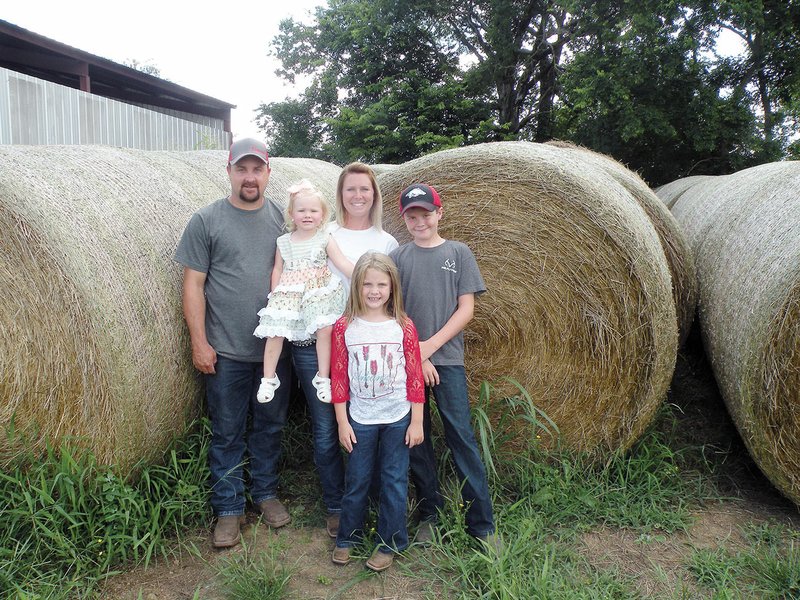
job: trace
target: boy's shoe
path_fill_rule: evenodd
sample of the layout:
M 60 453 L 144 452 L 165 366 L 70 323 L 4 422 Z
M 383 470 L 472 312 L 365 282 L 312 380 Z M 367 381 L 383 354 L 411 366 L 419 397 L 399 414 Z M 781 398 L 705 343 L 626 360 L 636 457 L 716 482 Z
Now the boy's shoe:
M 275 376 L 271 378 L 262 378 L 260 386 L 257 393 L 257 399 L 259 403 L 266 403 L 270 401 L 274 398 L 275 390 L 280 386 L 280 382 L 276 373 Z
M 369 559 L 367 560 L 366 565 L 369 569 L 375 572 L 380 572 L 386 570 L 392 565 L 394 558 L 394 553 L 386 553 L 382 552 L 376 548 Z
M 219 516 L 214 530 L 212 540 L 212 544 L 214 548 L 226 548 L 235 546 L 240 543 L 241 537 L 240 526 L 245 520 L 244 515 Z
M 312 384 L 317 391 L 317 397 L 321 402 L 330 403 L 332 395 L 331 388 L 331 379 L 327 377 L 321 377 L 318 372 L 312 380 Z
M 336 538 L 338 534 L 339 527 L 340 521 L 340 513 L 329 513 L 326 518 L 326 530 L 328 535 L 332 538 Z
M 258 504 L 258 508 L 262 515 L 263 522 L 272 528 L 279 528 L 289 523 L 291 518 L 288 512 L 281 502 L 276 498 L 272 498 L 263 501 Z
M 431 521 L 421 521 L 419 524 L 414 541 L 418 544 L 426 546 L 432 543 L 434 536 L 434 523 Z
M 342 566 L 347 565 L 350 561 L 350 547 L 346 547 L 342 548 L 338 547 L 335 547 L 332 554 L 332 561 L 334 564 Z

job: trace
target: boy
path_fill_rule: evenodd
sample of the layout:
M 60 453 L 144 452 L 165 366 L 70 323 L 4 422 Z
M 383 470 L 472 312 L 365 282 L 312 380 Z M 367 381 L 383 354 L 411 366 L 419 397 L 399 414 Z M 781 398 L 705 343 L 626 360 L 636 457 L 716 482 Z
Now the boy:
M 464 243 L 443 239 L 437 231 L 443 213 L 442 202 L 436 190 L 424 184 L 413 184 L 400 194 L 400 211 L 413 241 L 392 251 L 390 255 L 398 267 L 405 309 L 418 330 L 425 382 L 431 389 L 441 417 L 446 442 L 451 451 L 459 478 L 463 481 L 462 498 L 467 509 L 466 518 L 467 531 L 476 538 L 498 548 L 487 478 L 472 428 L 464 362 L 463 329 L 473 316 L 475 296 L 485 292 L 485 285 L 471 250 Z M 410 469 L 419 504 L 420 524 L 416 540 L 421 543 L 430 542 L 443 501 L 438 484 L 436 462 L 430 437 L 430 410 L 426 402 L 424 409 L 424 442 L 410 450 Z

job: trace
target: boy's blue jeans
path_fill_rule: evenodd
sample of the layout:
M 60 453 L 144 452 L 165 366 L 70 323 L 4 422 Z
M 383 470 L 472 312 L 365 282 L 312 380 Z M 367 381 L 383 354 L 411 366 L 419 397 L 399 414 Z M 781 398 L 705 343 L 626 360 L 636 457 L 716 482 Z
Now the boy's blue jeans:
M 344 485 L 344 462 L 339 443 L 337 421 L 332 403 L 323 403 L 318 399 L 312 381 L 318 370 L 318 362 L 315 343 L 307 346 L 290 345 L 296 375 L 306 398 L 312 425 L 313 452 L 314 460 L 320 479 L 323 501 L 329 513 L 340 512 Z
M 472 427 L 465 369 L 462 365 L 446 366 L 436 366 L 441 383 L 432 387 L 432 393 L 442 420 L 445 441 L 451 452 L 459 478 L 463 482 L 462 497 L 467 510 L 465 519 L 468 533 L 476 537 L 494 533 L 495 529 L 492 507 L 485 467 L 482 461 Z M 425 437 L 423 443 L 410 450 L 411 481 L 415 484 L 421 521 L 438 521 L 438 511 L 444 504 L 439 488 L 437 473 L 437 464 L 430 435 L 431 421 L 429 406 L 425 403 L 423 425 Z
M 408 484 L 409 451 L 405 443 L 405 435 L 410 423 L 410 413 L 397 422 L 386 424 L 362 425 L 350 419 L 357 442 L 349 456 L 346 473 L 345 495 L 342 500 L 342 510 L 336 547 L 351 547 L 361 541 L 374 469 L 380 469 L 380 492 L 377 529 L 379 551 L 386 553 L 399 552 L 408 547 L 406 516 Z
M 246 450 L 249 458 L 250 494 L 253 502 L 257 504 L 264 500 L 276 497 L 277 493 L 282 431 L 287 419 L 290 381 L 289 361 L 283 357 L 278 362 L 277 371 L 281 384 L 271 402 L 261 404 L 257 401 L 256 395 L 263 373 L 263 363 L 241 362 L 218 355 L 214 374 L 205 375 L 207 402 L 212 429 L 212 438 L 208 453 L 212 490 L 211 504 L 216 516 L 244 515 L 245 503 L 243 468 Z M 248 416 L 252 418 L 248 433 Z

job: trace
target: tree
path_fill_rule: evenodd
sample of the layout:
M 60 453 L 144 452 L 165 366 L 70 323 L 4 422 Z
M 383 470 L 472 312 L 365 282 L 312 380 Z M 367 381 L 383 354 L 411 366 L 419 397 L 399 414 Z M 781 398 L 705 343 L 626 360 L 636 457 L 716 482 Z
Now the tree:
M 369 133 L 369 140 L 360 139 L 358 157 L 379 156 L 382 161 L 403 159 L 433 150 L 479 141 L 524 137 L 542 141 L 552 137 L 559 65 L 575 24 L 566 10 L 559 3 L 524 0 L 443 1 L 331 0 L 326 8 L 317 9 L 315 24 L 305 25 L 291 20 L 283 21 L 274 51 L 284 66 L 278 73 L 293 82 L 298 75 L 311 76 L 318 91 L 330 85 L 339 93 L 303 99 L 326 128 L 328 155 L 334 138 L 341 144 L 340 135 L 357 141 L 356 132 Z M 264 114 L 281 109 L 275 104 L 261 109 Z
M 317 8 L 315 24 L 307 25 L 290 20 L 281 22 L 281 32 L 274 42 L 275 53 L 282 61 L 281 75 L 290 81 L 299 76 L 311 77 L 312 83 L 298 102 L 288 100 L 259 108 L 260 123 L 275 127 L 265 132 L 276 140 L 301 139 L 300 133 L 284 133 L 282 128 L 296 126 L 296 120 L 286 119 L 287 112 L 296 112 L 300 106 L 307 117 L 305 127 L 313 120 L 319 129 L 305 140 L 307 147 L 292 146 L 292 150 L 305 156 L 322 156 L 341 161 L 360 159 L 383 162 L 408 160 L 424 152 L 468 143 L 490 115 L 481 98 L 465 98 L 457 52 L 439 46 L 428 20 L 423 17 L 428 7 L 418 2 L 332 0 L 327 8 Z
M 581 16 L 585 27 L 579 32 L 581 42 L 563 77 L 563 105 L 559 111 L 558 135 L 614 157 L 640 173 L 653 186 L 687 175 L 728 173 L 753 164 L 758 144 L 756 121 L 743 94 L 735 90 L 723 96 L 720 92 L 728 77 L 714 70 L 710 53 L 714 40 L 708 25 L 708 15 L 673 3 L 653 0 L 633 7 L 616 2 L 596 2 Z
M 288 99 L 284 101 L 263 105 L 259 108 L 256 119 L 258 127 L 266 133 L 267 143 L 271 153 L 276 156 L 298 156 L 312 158 L 326 158 L 321 150 L 323 133 L 321 126 L 315 118 L 311 107 L 306 99 L 294 100 Z
M 779 157 L 786 148 L 798 110 L 798 80 L 793 68 L 798 58 L 798 0 L 638 0 L 332 0 L 317 10 L 313 24 L 284 21 L 273 47 L 283 66 L 279 73 L 290 81 L 301 75 L 312 82 L 300 99 L 261 107 L 262 122 L 288 151 L 340 161 L 359 158 L 374 162 L 398 162 L 443 148 L 497 139 L 569 139 L 618 158 L 656 183 L 689 174 L 724 173 Z M 715 39 L 724 26 L 752 41 L 744 57 L 723 60 L 714 54 Z
M 784 150 L 791 135 L 797 131 L 797 125 L 786 121 L 791 118 L 795 123 L 800 112 L 798 101 L 800 97 L 800 73 L 797 68 L 800 63 L 800 3 L 796 0 L 721 0 L 716 7 L 716 25 L 735 34 L 745 44 L 746 52 L 743 56 L 727 60 L 731 83 L 736 92 L 747 96 L 758 108 L 761 124 L 765 160 L 772 160 Z
M 473 63 L 465 75 L 477 89 L 492 88 L 498 130 L 515 137 L 521 134 L 536 141 L 546 141 L 552 137 L 553 132 L 555 100 L 559 92 L 558 76 L 565 48 L 571 40 L 577 25 L 576 19 L 567 10 L 565 3 L 536 0 L 485 0 L 479 1 L 440 2 L 437 16 L 445 24 L 444 33 L 454 39 L 467 54 L 467 63 Z

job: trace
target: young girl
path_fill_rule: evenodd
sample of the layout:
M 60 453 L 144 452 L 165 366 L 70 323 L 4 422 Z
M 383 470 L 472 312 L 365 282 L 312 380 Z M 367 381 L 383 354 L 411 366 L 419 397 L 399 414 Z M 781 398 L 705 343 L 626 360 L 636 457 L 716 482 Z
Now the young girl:
M 264 353 L 264 374 L 257 395 L 258 402 L 270 402 L 280 384 L 275 368 L 282 350 L 284 338 L 294 341 L 306 340 L 316 335 L 316 348 L 319 371 L 312 381 L 319 399 L 324 402 L 331 402 L 330 358 L 331 344 L 331 326 L 343 312 L 346 294 L 340 279 L 332 274 L 327 265 L 328 257 L 344 274 L 352 274 L 353 266 L 345 257 L 336 242 L 325 229 L 329 219 L 330 208 L 320 192 L 308 180 L 304 179 L 289 189 L 289 201 L 286 211 L 290 232 L 278 237 L 268 305 L 259 312 L 260 322 L 254 332 L 255 337 L 267 338 Z
M 393 554 L 407 548 L 406 510 L 409 458 L 409 449 L 423 441 L 422 416 L 425 393 L 416 327 L 404 313 L 396 266 L 386 255 L 370 251 L 359 258 L 354 268 L 351 287 L 345 314 L 333 326 L 331 375 L 333 383 L 333 399 L 341 443 L 350 455 L 348 462 L 339 528 L 331 561 L 342 566 L 350 561 L 350 548 L 361 540 L 373 470 L 379 469 L 381 483 L 377 532 L 380 542 L 366 565 L 374 571 L 382 571 L 393 563 Z

